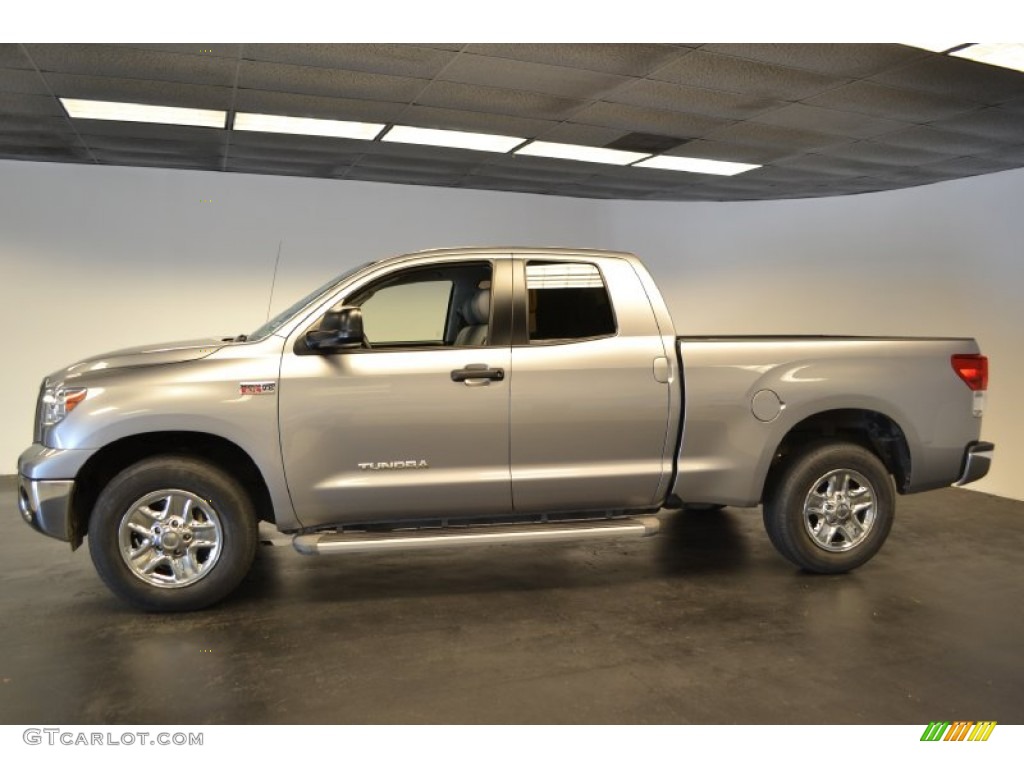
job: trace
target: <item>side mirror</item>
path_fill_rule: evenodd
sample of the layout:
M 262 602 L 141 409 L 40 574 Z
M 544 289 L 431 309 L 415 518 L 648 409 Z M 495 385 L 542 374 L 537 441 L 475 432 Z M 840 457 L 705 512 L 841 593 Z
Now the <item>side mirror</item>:
M 361 311 L 359 307 L 343 307 L 339 310 L 327 312 L 324 316 L 318 329 L 309 331 L 305 335 L 305 343 L 310 350 L 325 352 L 338 351 L 348 349 L 361 348 L 365 342 Z

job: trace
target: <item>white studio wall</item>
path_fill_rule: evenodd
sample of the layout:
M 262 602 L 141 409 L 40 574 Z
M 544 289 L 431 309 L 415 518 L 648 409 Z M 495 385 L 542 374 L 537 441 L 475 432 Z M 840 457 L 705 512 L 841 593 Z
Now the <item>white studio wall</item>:
M 275 312 L 331 275 L 368 260 L 421 248 L 478 244 L 560 245 L 633 250 L 650 266 L 665 293 L 680 334 L 809 333 L 976 336 L 992 362 L 992 381 L 984 437 L 999 445 L 992 474 L 974 488 L 1022 500 L 1024 493 L 1013 480 L 1014 468 L 1024 462 L 1024 414 L 1013 405 L 1013 392 L 1024 386 L 1024 305 L 1015 297 L 1023 285 L 1024 170 L 892 192 L 826 199 L 731 203 L 669 203 L 582 200 L 507 193 L 219 173 L 0 161 L 0 317 L 8 339 L 0 399 L 5 430 L 0 435 L 0 473 L 13 472 L 17 454 L 29 443 L 37 384 L 46 373 L 90 354 L 135 344 L 248 332 L 265 320 L 275 259 L 280 245 L 281 257 L 271 310 Z

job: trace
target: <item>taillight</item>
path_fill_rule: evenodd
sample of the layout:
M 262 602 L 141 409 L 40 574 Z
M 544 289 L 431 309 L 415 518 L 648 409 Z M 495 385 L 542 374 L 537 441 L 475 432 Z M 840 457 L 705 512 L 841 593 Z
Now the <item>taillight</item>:
M 977 354 L 959 354 L 951 356 L 951 364 L 953 369 L 972 391 L 987 391 L 988 379 L 988 360 L 985 355 Z

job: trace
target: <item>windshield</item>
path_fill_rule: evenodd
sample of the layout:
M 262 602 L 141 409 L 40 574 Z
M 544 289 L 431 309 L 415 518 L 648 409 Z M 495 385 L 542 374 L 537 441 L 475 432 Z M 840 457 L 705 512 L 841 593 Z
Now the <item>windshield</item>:
M 367 262 L 356 267 L 333 278 L 299 300 L 269 320 L 244 339 L 248 341 L 260 341 L 272 334 L 279 328 L 286 323 L 307 306 L 316 302 L 325 297 L 338 283 L 360 271 L 373 262 Z

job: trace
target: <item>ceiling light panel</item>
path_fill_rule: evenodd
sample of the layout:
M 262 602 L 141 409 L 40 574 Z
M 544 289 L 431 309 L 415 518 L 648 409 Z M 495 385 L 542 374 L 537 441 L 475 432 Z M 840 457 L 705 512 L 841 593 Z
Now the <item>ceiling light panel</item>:
M 252 113 L 236 113 L 233 126 L 234 130 L 318 136 L 364 140 L 373 140 L 383 129 L 385 124 L 377 124 L 309 118 L 302 118 Z
M 904 45 L 938 53 L 942 53 L 954 48 L 965 45 L 963 42 L 953 43 L 947 42 L 945 43 L 901 43 Z
M 992 44 L 975 44 L 951 53 L 950 55 L 992 65 L 1024 72 L 1024 43 L 994 43 Z
M 711 160 L 706 159 L 661 155 L 637 163 L 635 167 L 648 168 L 727 176 L 732 176 L 761 167 L 761 165 Z
M 525 142 L 525 138 L 450 130 L 430 129 L 396 125 L 382 137 L 382 141 L 406 143 L 482 151 L 506 153 Z
M 518 150 L 514 154 L 519 155 L 536 156 L 617 165 L 627 165 L 648 156 L 642 153 L 570 144 L 534 141 Z
M 222 129 L 226 126 L 226 111 L 148 105 L 144 104 L 59 98 L 71 118 L 166 124 L 217 128 Z

